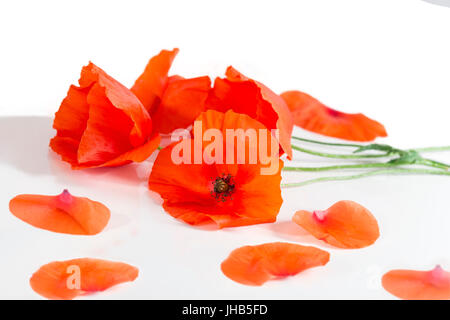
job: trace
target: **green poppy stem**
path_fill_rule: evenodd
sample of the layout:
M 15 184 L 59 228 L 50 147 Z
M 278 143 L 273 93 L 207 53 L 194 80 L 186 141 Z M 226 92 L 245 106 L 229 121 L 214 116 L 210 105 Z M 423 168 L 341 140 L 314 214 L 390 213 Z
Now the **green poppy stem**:
M 363 145 L 357 144 L 339 143 L 332 143 L 328 142 L 320 141 L 309 139 L 298 137 L 292 136 L 292 139 L 298 140 L 300 141 L 312 143 L 316 144 L 333 146 L 346 147 L 353 147 L 358 148 L 362 146 Z
M 366 164 L 360 164 L 342 165 L 338 165 L 318 167 L 291 167 L 289 166 L 283 167 L 284 172 L 285 171 L 292 171 L 313 172 L 317 172 L 337 170 L 344 169 L 356 169 L 375 168 L 379 168 L 398 167 L 399 165 L 400 164 L 378 163 L 370 163 Z
M 436 147 L 429 147 L 421 148 L 409 149 L 416 151 L 420 153 L 431 152 L 448 151 L 450 151 L 450 146 L 440 146 Z
M 340 181 L 357 179 L 371 176 L 387 174 L 422 174 L 441 175 L 445 175 L 450 176 L 450 172 L 446 171 L 441 171 L 430 169 L 414 169 L 398 168 L 393 169 L 386 169 L 376 170 L 354 175 L 322 177 L 301 182 L 297 183 L 291 183 L 281 184 L 281 187 L 285 188 L 298 187 L 320 182 L 333 181 Z
M 423 158 L 422 161 L 418 162 L 418 164 L 420 164 L 424 165 L 441 169 L 448 170 L 450 169 L 450 166 L 444 163 L 429 159 Z
M 341 159 L 358 159 L 373 158 L 377 158 L 386 157 L 390 155 L 386 153 L 378 154 L 337 154 L 325 153 L 311 150 L 293 145 L 292 144 L 292 149 L 305 153 L 322 157 Z

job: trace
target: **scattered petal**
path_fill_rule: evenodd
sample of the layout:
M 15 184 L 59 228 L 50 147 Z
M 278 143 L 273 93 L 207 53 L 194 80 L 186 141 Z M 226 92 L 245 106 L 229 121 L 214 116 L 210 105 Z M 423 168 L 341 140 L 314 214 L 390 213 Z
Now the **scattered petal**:
M 450 300 L 450 272 L 444 271 L 440 266 L 436 266 L 433 270 L 429 271 L 399 270 L 393 270 L 386 273 L 382 279 L 382 284 L 385 290 L 402 299 L 411 300 Z
M 56 196 L 34 195 L 26 194 L 17 196 L 10 201 L 9 206 L 11 213 L 18 218 L 29 224 L 39 228 L 55 232 L 78 235 L 93 235 L 97 234 L 103 230 L 109 221 L 110 215 L 109 209 L 101 203 L 86 198 L 73 196 L 65 189 L 61 194 Z
M 306 211 L 298 211 L 293 217 L 294 222 L 309 232 L 315 237 L 337 247 L 346 248 L 362 248 L 372 244 L 379 238 L 379 228 L 376 220 L 369 210 L 355 202 L 346 200 L 338 202 L 326 210 L 322 211 L 318 210 L 312 212 Z
M 287 104 L 292 114 L 294 120 L 294 124 L 307 130 L 328 136 L 348 140 L 365 142 L 374 140 L 377 137 L 386 137 L 387 133 L 383 125 L 376 121 L 369 118 L 362 114 L 350 114 L 341 112 L 330 108 L 326 106 L 319 101 L 305 93 L 298 91 L 287 91 L 280 95 Z
M 33 290 L 40 295 L 48 299 L 69 300 L 81 295 L 105 290 L 115 285 L 126 282 L 133 281 L 137 278 L 139 272 L 137 268 L 124 263 L 88 258 L 83 258 L 64 261 L 60 261 L 52 262 L 43 266 L 31 276 L 30 283 Z
M 270 280 L 295 275 L 307 269 L 327 264 L 329 260 L 329 253 L 323 250 L 313 247 L 287 243 L 276 242 L 253 246 L 247 246 L 241 247 L 232 251 L 228 258 L 222 262 L 221 267 L 223 273 L 232 280 L 242 284 L 259 286 Z

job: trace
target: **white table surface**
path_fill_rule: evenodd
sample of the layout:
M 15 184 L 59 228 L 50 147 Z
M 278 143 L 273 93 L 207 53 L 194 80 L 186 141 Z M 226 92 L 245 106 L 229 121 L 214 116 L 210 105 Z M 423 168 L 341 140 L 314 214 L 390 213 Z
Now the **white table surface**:
M 381 0 L 369 2 L 354 0 L 318 0 L 313 1 L 244 2 L 240 1 L 215 2 L 207 1 L 150 3 L 146 2 L 79 1 L 71 5 L 56 1 L 19 1 L 0 4 L 0 208 L 0 299 L 41 298 L 29 288 L 28 279 L 40 266 L 52 261 L 84 257 L 93 257 L 127 262 L 138 267 L 141 273 L 135 282 L 118 286 L 104 293 L 83 297 L 87 299 L 180 299 L 314 299 L 331 298 L 382 299 L 393 298 L 380 287 L 382 273 L 394 268 L 430 269 L 437 263 L 450 270 L 450 178 L 437 176 L 381 176 L 346 182 L 331 182 L 283 190 L 284 202 L 276 223 L 214 231 L 194 228 L 174 219 L 163 211 L 158 197 L 146 188 L 152 160 L 119 168 L 73 171 L 47 148 L 54 131 L 51 127 L 52 117 L 70 84 L 77 80 L 81 66 L 91 60 L 124 84 L 131 85 L 150 57 L 163 48 L 180 47 L 181 51 L 173 67 L 173 72 L 184 76 L 221 75 L 229 63 L 245 74 L 263 82 L 277 92 L 290 89 L 304 90 L 333 107 L 346 112 L 363 112 L 385 124 L 390 137 L 379 141 L 406 148 L 450 144 L 450 58 L 450 9 L 417 0 Z M 328 266 L 313 269 L 282 281 L 271 281 L 260 287 L 243 286 L 228 279 L 220 272 L 220 262 L 239 246 L 273 241 L 287 241 L 320 247 L 332 253 Z M 100 235 L 88 237 L 52 233 L 29 226 L 9 213 L 8 202 L 15 195 L 23 193 L 56 194 L 66 187 L 75 195 L 86 196 L 105 203 L 113 211 L 110 223 Z M 375 245 L 361 250 L 343 250 L 333 248 L 307 234 L 289 221 L 296 210 L 324 209 L 342 199 L 354 200 L 369 208 L 379 221 L 381 236 Z M 294 165 L 325 165 L 331 163 L 295 152 Z M 318 176 L 314 173 L 284 173 L 282 182 L 297 181 Z M 426 154 L 442 161 L 450 162 L 448 153 Z M 296 136 L 314 137 L 301 129 L 295 129 Z

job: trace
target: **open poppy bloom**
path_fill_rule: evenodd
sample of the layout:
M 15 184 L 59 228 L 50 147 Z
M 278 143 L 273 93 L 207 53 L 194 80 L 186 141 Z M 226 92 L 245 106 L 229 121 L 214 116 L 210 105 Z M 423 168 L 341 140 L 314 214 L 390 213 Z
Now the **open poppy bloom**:
M 151 58 L 144 71 L 136 81 L 131 90 L 140 100 L 151 116 L 153 120 L 154 130 L 160 133 L 167 134 L 178 128 L 185 128 L 191 125 L 195 119 L 205 109 L 205 102 L 208 96 L 211 86 L 211 82 L 208 76 L 186 79 L 180 76 L 168 76 L 169 71 L 173 61 L 179 50 L 174 48 L 173 51 L 163 50 L 157 55 Z
M 30 285 L 34 291 L 45 298 L 57 300 L 69 300 L 81 295 L 105 290 L 115 285 L 126 282 L 133 281 L 137 278 L 139 272 L 136 267 L 123 263 L 97 259 L 86 258 L 52 262 L 43 266 L 33 274 L 30 280 Z
M 108 208 L 100 203 L 86 198 L 73 196 L 65 189 L 61 194 L 56 196 L 36 195 L 25 194 L 17 196 L 10 201 L 9 206 L 11 213 L 25 222 L 38 228 L 60 233 L 79 235 L 95 235 L 102 231 L 108 223 L 110 216 L 110 212 Z
M 369 210 L 355 202 L 346 200 L 338 202 L 326 210 L 322 211 L 318 210 L 312 212 L 306 211 L 298 211 L 293 217 L 293 221 L 317 238 L 337 247 L 346 248 L 362 248 L 372 244 L 379 238 L 379 230 L 378 223 Z
M 386 137 L 387 133 L 383 125 L 378 122 L 367 117 L 363 114 L 351 114 L 345 113 L 329 108 L 316 99 L 305 93 L 298 91 L 288 91 L 280 94 L 287 104 L 292 114 L 294 120 L 294 124 L 307 130 L 327 136 L 348 140 L 365 142 L 374 140 L 377 137 Z
M 385 290 L 402 299 L 411 300 L 450 300 L 450 272 L 443 270 L 440 266 L 436 266 L 433 270 L 427 271 L 401 270 L 393 270 L 386 273 L 382 279 L 382 284 Z
M 246 115 L 236 113 L 231 110 L 225 113 L 209 110 L 200 115 L 194 123 L 194 138 L 187 138 L 174 143 L 160 151 L 152 169 L 149 180 L 149 188 L 159 194 L 164 201 L 163 206 L 166 211 L 174 217 L 192 225 L 196 225 L 212 222 L 216 223 L 219 227 L 233 227 L 261 223 L 274 222 L 282 203 L 280 184 L 281 178 L 280 172 L 283 165 L 277 154 L 271 155 L 265 160 L 259 156 L 254 158 L 252 163 L 250 154 L 255 155 L 261 150 L 260 144 L 263 138 L 273 142 L 273 149 L 278 150 L 278 143 L 271 134 L 262 124 Z M 234 132 L 239 129 L 245 131 L 249 129 L 260 130 L 265 132 L 255 138 L 254 143 L 246 143 L 245 137 L 237 138 L 238 142 L 233 138 L 227 139 L 227 130 Z M 213 142 L 198 144 L 198 139 L 202 140 L 202 132 L 207 133 L 215 132 L 217 136 Z M 271 169 L 270 174 L 260 174 L 268 165 L 270 159 Z M 173 159 L 183 152 L 183 161 Z M 196 124 L 200 124 L 199 130 Z M 212 146 L 216 147 L 214 152 Z
M 72 85 L 55 116 L 53 127 L 57 130 L 57 134 L 50 142 L 50 147 L 75 169 L 118 166 L 132 162 L 141 162 L 147 159 L 159 145 L 160 138 L 158 134 L 153 133 L 151 118 L 139 100 L 131 91 L 109 76 L 104 71 L 90 62 L 88 66 L 83 67 L 79 81 L 79 87 Z
M 224 112 L 230 109 L 237 113 L 243 113 L 259 121 L 269 129 L 278 129 L 279 135 L 278 139 L 280 146 L 280 150 L 284 151 L 289 159 L 292 159 L 291 138 L 293 127 L 293 122 L 291 114 L 288 107 L 282 98 L 261 83 L 248 78 L 230 66 L 226 71 L 226 79 L 216 78 L 212 92 L 207 102 L 207 108 Z
M 328 263 L 329 259 L 329 253 L 323 250 L 313 247 L 287 243 L 276 242 L 253 246 L 244 246 L 234 250 L 225 261 L 222 262 L 221 267 L 223 273 L 232 280 L 242 284 L 259 286 L 270 280 L 292 276 L 312 267 L 322 266 Z

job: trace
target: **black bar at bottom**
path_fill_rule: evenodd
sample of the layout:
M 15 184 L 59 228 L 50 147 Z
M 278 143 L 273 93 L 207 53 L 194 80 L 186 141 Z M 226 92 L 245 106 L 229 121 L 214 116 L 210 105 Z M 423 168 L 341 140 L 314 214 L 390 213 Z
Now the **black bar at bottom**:
M 1 306 L 3 313 L 9 308 L 12 312 L 8 313 L 15 318 L 30 312 L 35 315 L 41 315 L 45 317 L 53 315 L 59 319 L 78 317 L 82 319 L 103 319 L 108 318 L 112 315 L 116 319 L 132 320 L 129 318 L 137 316 L 144 319 L 259 319 L 291 319 L 335 317 L 340 317 L 360 319 L 377 316 L 384 318 L 392 316 L 392 312 L 398 311 L 403 318 L 409 313 L 417 314 L 418 309 L 425 309 L 429 316 L 442 314 L 446 314 L 450 305 L 448 301 L 371 301 L 363 300 L 359 301 L 339 300 L 263 300 L 259 301 L 255 300 L 244 301 L 240 300 L 150 300 L 134 300 L 113 301 L 91 300 L 76 300 L 74 301 L 2 301 Z

